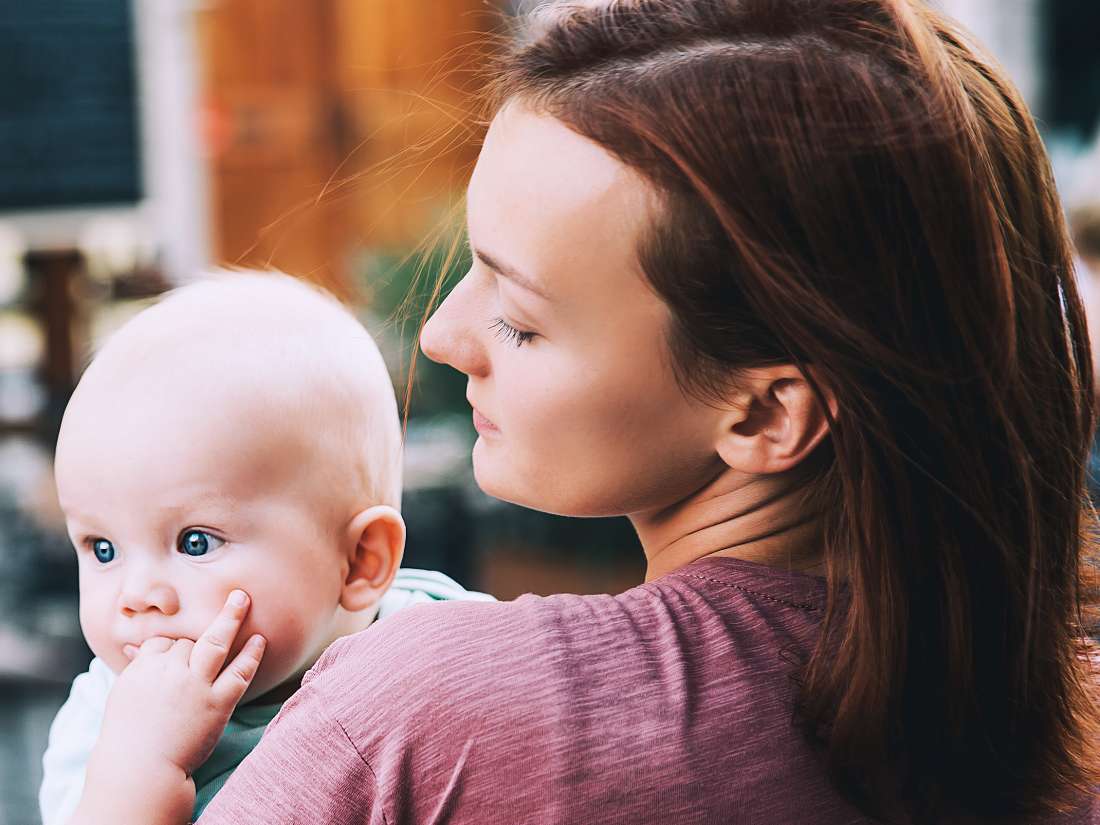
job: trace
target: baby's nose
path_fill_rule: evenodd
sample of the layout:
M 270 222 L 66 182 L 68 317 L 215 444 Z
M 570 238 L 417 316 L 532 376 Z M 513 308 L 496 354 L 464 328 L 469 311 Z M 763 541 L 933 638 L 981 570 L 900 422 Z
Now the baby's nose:
M 172 615 L 178 612 L 180 607 L 178 595 L 175 588 L 155 575 L 155 571 L 144 568 L 132 571 L 127 577 L 119 595 L 119 610 L 125 617 L 148 611 L 157 611 L 167 615 Z

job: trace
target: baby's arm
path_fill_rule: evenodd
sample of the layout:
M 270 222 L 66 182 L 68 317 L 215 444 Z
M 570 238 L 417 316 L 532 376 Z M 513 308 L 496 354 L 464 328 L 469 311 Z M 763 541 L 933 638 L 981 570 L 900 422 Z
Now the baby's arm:
M 69 825 L 180 825 L 189 821 L 196 797 L 191 773 L 208 758 L 236 705 L 251 683 L 263 654 L 264 639 L 254 636 L 227 666 L 225 660 L 248 610 L 248 597 L 236 590 L 216 619 L 197 641 L 157 638 L 148 640 L 117 680 L 108 698 L 101 733 L 88 762 L 84 794 Z

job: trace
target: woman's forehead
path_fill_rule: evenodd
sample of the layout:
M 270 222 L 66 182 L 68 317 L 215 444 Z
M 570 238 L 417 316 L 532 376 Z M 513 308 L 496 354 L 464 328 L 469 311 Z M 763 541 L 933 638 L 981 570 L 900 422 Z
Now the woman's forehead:
M 471 246 L 536 279 L 552 276 L 555 283 L 572 272 L 589 282 L 594 272 L 633 278 L 638 274 L 637 247 L 641 231 L 647 223 L 654 198 L 647 184 L 634 172 L 594 142 L 574 132 L 558 120 L 513 104 L 502 110 L 492 123 L 468 189 L 467 208 Z M 547 283 L 549 293 L 569 285 Z

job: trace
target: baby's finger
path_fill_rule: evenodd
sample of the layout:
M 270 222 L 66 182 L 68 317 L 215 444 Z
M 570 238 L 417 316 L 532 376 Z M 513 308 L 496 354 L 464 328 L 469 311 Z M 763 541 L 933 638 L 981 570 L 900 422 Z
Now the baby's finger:
M 141 655 L 145 655 L 157 653 L 162 653 L 170 649 L 174 641 L 167 637 L 156 636 L 146 639 L 139 647 L 129 644 L 123 646 L 123 652 L 131 661 Z
M 232 708 L 241 700 L 256 674 L 266 646 L 266 640 L 261 636 L 255 634 L 217 678 L 212 687 L 212 693 L 217 703 L 222 706 Z
M 190 655 L 196 642 L 186 638 L 181 638 L 175 641 L 170 651 L 173 658 L 177 659 L 186 667 L 190 667 Z
M 196 641 L 190 655 L 190 667 L 193 672 L 209 683 L 213 682 L 224 665 L 231 646 L 240 629 L 249 607 L 249 597 L 243 591 L 235 590 L 230 595 L 225 605 L 211 624 Z

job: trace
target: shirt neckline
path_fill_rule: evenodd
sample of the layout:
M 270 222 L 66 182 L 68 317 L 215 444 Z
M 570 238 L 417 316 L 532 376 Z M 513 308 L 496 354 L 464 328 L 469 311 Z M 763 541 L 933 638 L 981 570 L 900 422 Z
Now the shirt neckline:
M 785 569 L 733 557 L 711 556 L 699 559 L 667 574 L 663 579 L 676 579 L 711 583 L 724 586 L 747 595 L 757 595 L 767 600 L 806 610 L 820 611 L 825 607 L 828 588 L 826 577 Z

